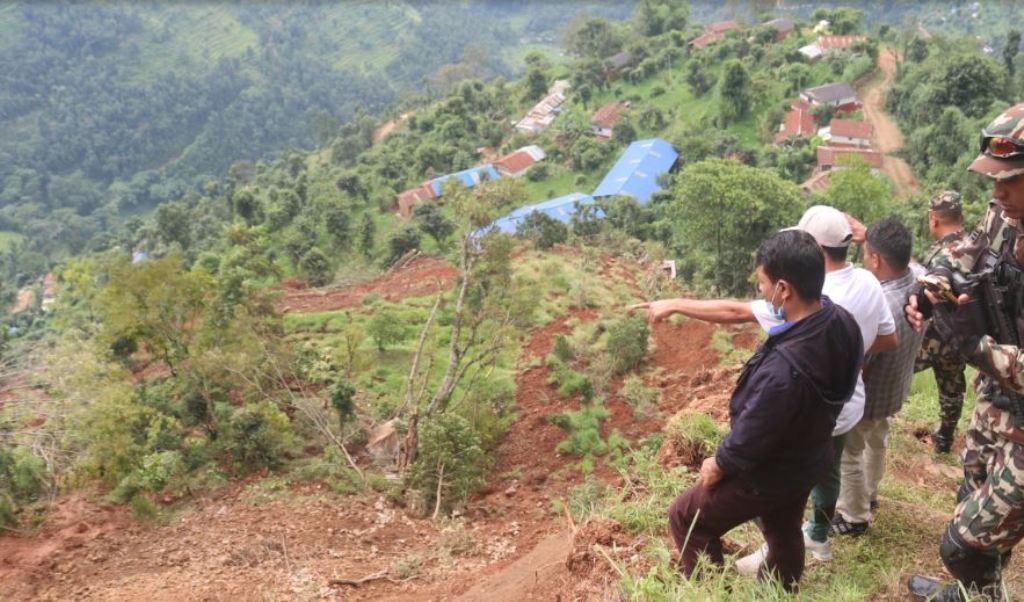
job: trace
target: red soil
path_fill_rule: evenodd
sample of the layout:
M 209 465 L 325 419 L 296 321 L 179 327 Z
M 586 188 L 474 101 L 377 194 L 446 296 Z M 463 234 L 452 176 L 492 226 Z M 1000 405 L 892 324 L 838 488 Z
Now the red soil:
M 397 301 L 405 298 L 431 295 L 453 286 L 458 276 L 458 270 L 446 262 L 427 256 L 420 256 L 398 269 L 393 270 L 370 282 L 354 286 L 340 288 L 332 287 L 305 289 L 293 282 L 284 284 L 284 295 L 275 308 L 282 313 L 306 313 L 331 311 L 349 307 L 359 306 L 367 295 L 374 294 L 387 301 Z

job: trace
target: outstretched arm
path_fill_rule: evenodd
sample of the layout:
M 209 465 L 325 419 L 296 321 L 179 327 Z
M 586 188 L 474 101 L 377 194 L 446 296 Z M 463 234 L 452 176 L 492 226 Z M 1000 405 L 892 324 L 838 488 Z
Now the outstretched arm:
M 667 318 L 672 315 L 677 313 L 703 321 L 715 323 L 732 323 L 755 322 L 755 317 L 749 302 L 722 299 L 714 300 L 705 300 L 678 298 L 631 305 L 628 310 L 646 310 L 649 321 L 653 323 Z

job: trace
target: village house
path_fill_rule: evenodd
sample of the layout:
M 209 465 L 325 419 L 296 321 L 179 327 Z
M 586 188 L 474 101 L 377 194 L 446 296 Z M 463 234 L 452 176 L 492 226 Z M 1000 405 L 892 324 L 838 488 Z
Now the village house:
M 799 49 L 800 53 L 812 61 L 839 50 L 845 50 L 850 48 L 855 45 L 866 41 L 866 37 L 861 35 L 823 35 L 818 37 L 815 42 Z
M 793 100 L 789 111 L 785 114 L 783 122 L 780 126 L 779 131 L 773 136 L 773 144 L 778 144 L 793 136 L 811 137 L 816 132 L 817 124 L 809 103 L 801 98 Z
M 607 139 L 612 137 L 615 126 L 620 122 L 630 105 L 628 102 L 614 102 L 599 108 L 590 120 L 590 131 L 597 136 L 603 138 Z
M 861 105 L 852 86 L 846 83 L 832 83 L 807 89 L 801 92 L 800 97 L 809 103 L 812 107 L 822 105 L 830 106 L 841 112 L 852 112 L 858 110 Z
M 528 134 L 536 135 L 541 133 L 549 127 L 559 112 L 559 107 L 566 101 L 566 93 L 570 86 L 569 80 L 556 80 L 549 90 L 548 95 L 534 106 L 515 126 L 516 130 Z
M 604 71 L 606 80 L 610 82 L 617 80 L 621 75 L 624 69 L 632 65 L 633 61 L 632 53 L 626 51 L 622 51 L 604 60 Z
M 816 171 L 811 177 L 804 182 L 800 184 L 800 188 L 804 193 L 809 194 L 825 190 L 831 183 L 831 171 L 819 172 L 821 171 Z
M 794 24 L 793 20 L 787 17 L 779 17 L 766 22 L 763 25 L 772 29 L 775 31 L 775 41 L 779 42 L 784 40 L 794 33 Z
M 545 159 L 546 155 L 543 149 L 535 145 L 529 145 L 516 150 L 504 156 L 498 158 L 493 161 L 493 165 L 499 174 L 505 176 L 517 177 L 523 175 L 534 164 Z
M 738 23 L 734 20 L 728 20 L 730 21 L 718 22 L 706 25 L 703 33 L 699 36 L 688 43 L 689 48 L 695 50 L 703 49 L 710 45 L 719 41 L 725 37 L 728 32 L 739 29 Z
M 400 216 L 406 218 L 410 217 L 413 205 L 421 201 L 434 199 L 438 197 L 435 195 L 430 181 L 426 181 L 417 186 L 402 192 L 397 195 L 397 201 L 398 211 Z
M 868 147 L 872 145 L 873 126 L 869 122 L 843 119 L 831 119 L 829 126 L 820 129 L 818 135 L 827 142 L 829 146 L 844 145 L 863 147 Z
M 819 171 L 829 171 L 841 167 L 840 162 L 841 158 L 848 156 L 859 156 L 873 169 L 881 169 L 883 162 L 883 155 L 878 151 L 870 148 L 848 147 L 835 147 L 822 145 L 816 148 L 817 167 Z

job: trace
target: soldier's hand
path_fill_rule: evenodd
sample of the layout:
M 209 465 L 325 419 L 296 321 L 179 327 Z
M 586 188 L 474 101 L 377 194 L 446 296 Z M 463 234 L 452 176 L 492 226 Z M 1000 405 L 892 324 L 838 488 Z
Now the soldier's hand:
M 700 474 L 702 485 L 707 489 L 712 489 L 723 478 L 724 474 L 719 467 L 714 456 L 704 459 L 700 470 Z
M 646 310 L 648 321 L 652 324 L 668 317 L 675 313 L 674 300 L 660 300 L 644 303 L 635 304 L 628 307 L 628 311 Z

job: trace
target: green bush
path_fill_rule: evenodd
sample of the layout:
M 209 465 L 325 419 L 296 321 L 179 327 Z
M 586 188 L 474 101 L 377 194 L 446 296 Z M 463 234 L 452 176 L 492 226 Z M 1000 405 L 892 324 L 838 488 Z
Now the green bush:
M 647 352 L 650 332 L 647 322 L 643 316 L 636 315 L 620 319 L 610 326 L 608 333 L 607 348 L 609 354 L 612 358 L 613 369 L 616 374 L 622 374 L 638 366 L 646 356 Z
M 405 337 L 405 330 L 403 324 L 399 321 L 397 313 L 383 306 L 378 306 L 375 311 L 368 325 L 367 332 L 374 340 L 377 346 L 378 351 L 383 352 L 390 346 L 395 343 L 401 342 Z
M 441 508 L 448 510 L 458 501 L 464 499 L 473 490 L 485 482 L 489 460 L 482 447 L 480 438 L 466 419 L 451 411 L 434 418 L 423 425 L 419 435 L 419 451 L 416 462 L 412 465 L 408 474 L 409 484 L 423 495 L 431 509 L 436 503 L 439 480 L 441 484 Z
M 568 362 L 572 360 L 574 356 L 573 350 L 567 338 L 563 335 L 560 334 L 555 337 L 552 353 L 563 362 Z
M 293 444 L 293 434 L 291 424 L 287 416 L 274 404 L 268 401 L 247 405 L 235 411 L 231 417 L 229 431 L 229 448 L 236 466 L 241 472 L 246 473 L 266 467 L 275 467 L 279 465 Z
M 563 365 L 553 370 L 549 382 L 558 385 L 559 394 L 564 397 L 570 397 L 578 393 L 580 394 L 585 402 L 589 402 L 593 397 L 594 392 L 592 383 L 588 377 Z
M 23 505 L 38 499 L 45 489 L 50 478 L 44 460 L 32 453 L 30 449 L 19 446 L 11 448 L 0 448 L 0 525 L 14 525 L 17 521 L 17 512 Z
M 556 451 L 563 454 L 569 454 L 584 457 L 593 455 L 598 456 L 606 454 L 610 449 L 606 441 L 601 438 L 600 432 L 601 422 L 610 417 L 610 412 L 600 404 L 585 407 L 578 411 L 556 414 L 549 417 L 549 421 L 564 430 L 568 435 L 567 439 L 558 444 Z
M 625 379 L 621 392 L 626 401 L 633 407 L 635 415 L 642 417 L 651 415 L 657 411 L 657 404 L 659 396 L 659 390 L 645 385 L 643 379 L 635 375 L 631 375 Z
M 550 166 L 545 163 L 538 163 L 529 168 L 526 174 L 527 179 L 532 182 L 537 182 L 548 178 L 550 174 Z

